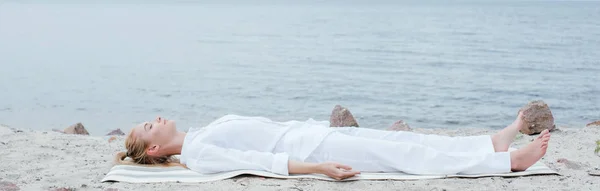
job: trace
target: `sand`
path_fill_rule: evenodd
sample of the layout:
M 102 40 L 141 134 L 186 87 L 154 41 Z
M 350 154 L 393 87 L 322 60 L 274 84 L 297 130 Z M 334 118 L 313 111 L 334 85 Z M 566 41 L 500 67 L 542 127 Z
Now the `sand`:
M 600 168 L 600 156 L 594 154 L 595 141 L 600 139 L 600 127 L 570 128 L 560 127 L 558 131 L 553 132 L 548 152 L 542 161 L 562 175 L 533 176 L 513 178 L 501 178 L 497 177 L 470 179 L 461 178 L 411 181 L 371 181 L 331 182 L 308 179 L 300 180 L 283 180 L 246 176 L 220 181 L 205 183 L 151 183 L 143 184 L 121 183 L 101 183 L 100 181 L 109 170 L 115 153 L 124 150 L 124 137 L 120 137 L 109 143 L 108 137 L 68 135 L 50 131 L 38 131 L 5 127 L 0 127 L 0 190 L 55 190 L 59 188 L 66 188 L 74 190 L 600 190 L 600 176 L 590 176 L 587 171 Z M 496 131 L 491 129 L 415 129 L 416 132 L 447 135 L 467 135 L 490 134 Z M 520 147 L 532 140 L 534 136 L 519 135 L 513 147 Z M 570 162 L 556 162 L 562 158 L 566 159 Z

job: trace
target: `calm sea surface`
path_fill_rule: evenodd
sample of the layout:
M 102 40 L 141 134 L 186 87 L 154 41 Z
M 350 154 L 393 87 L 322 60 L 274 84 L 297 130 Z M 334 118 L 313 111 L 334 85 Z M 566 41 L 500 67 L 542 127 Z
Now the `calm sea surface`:
M 384 2 L 366 3 L 348 1 L 299 3 L 278 1 L 253 4 L 245 2 L 215 3 L 145 3 L 120 1 L 95 3 L 43 3 L 0 0 L 0 123 L 13 127 L 39 129 L 63 128 L 81 121 L 92 134 L 101 135 L 110 129 L 121 128 L 128 131 L 134 124 L 160 116 L 177 120 L 180 129 L 204 125 L 225 114 L 257 115 L 279 120 L 327 120 L 334 105 L 340 104 L 349 108 L 363 127 L 385 128 L 397 120 L 406 120 L 411 126 L 425 128 L 504 127 L 514 119 L 518 109 L 529 101 L 543 99 L 549 104 L 559 125 L 579 127 L 600 118 L 600 2 L 471 1 Z

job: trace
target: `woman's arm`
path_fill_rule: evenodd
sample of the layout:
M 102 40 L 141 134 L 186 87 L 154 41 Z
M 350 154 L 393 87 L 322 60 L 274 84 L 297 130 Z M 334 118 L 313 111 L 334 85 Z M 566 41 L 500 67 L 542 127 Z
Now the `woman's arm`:
M 240 170 L 260 170 L 282 175 L 289 175 L 288 168 L 289 155 L 285 153 L 281 153 L 261 152 L 253 150 L 249 150 L 243 151 L 234 149 L 224 148 L 209 144 L 196 144 L 195 152 L 184 156 L 186 161 L 185 165 L 190 169 L 197 172 L 207 174 Z
M 197 172 L 208 174 L 228 171 L 243 170 L 261 170 L 283 175 L 289 175 L 290 173 L 303 174 L 317 173 L 326 175 L 332 178 L 339 180 L 354 176 L 360 172 L 354 171 L 349 166 L 331 162 L 323 163 L 309 163 L 289 160 L 289 155 L 285 153 L 275 153 L 254 151 L 252 150 L 244 151 L 233 149 L 222 148 L 214 145 L 206 144 L 200 145 L 195 153 L 187 155 L 186 162 L 187 167 Z
M 361 173 L 360 172 L 351 170 L 353 169 L 349 166 L 337 163 L 330 162 L 322 163 L 312 163 L 304 162 L 289 160 L 288 163 L 288 168 L 289 174 L 306 174 L 317 173 L 326 175 L 337 180 L 345 179 L 356 175 Z

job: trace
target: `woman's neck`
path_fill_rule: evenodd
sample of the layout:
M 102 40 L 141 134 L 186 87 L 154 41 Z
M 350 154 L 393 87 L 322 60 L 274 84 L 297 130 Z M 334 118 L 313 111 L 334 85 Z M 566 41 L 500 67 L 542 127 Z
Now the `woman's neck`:
M 181 152 L 184 141 L 186 134 L 185 132 L 179 132 L 179 130 L 176 134 L 174 139 L 168 144 L 164 146 L 163 145 L 164 149 L 165 155 L 176 155 L 181 154 Z

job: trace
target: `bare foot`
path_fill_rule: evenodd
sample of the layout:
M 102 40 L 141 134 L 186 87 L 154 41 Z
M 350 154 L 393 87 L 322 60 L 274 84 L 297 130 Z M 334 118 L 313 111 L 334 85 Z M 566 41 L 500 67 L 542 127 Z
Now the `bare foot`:
M 506 152 L 514 140 L 514 139 L 519 132 L 524 126 L 525 125 L 523 121 L 523 113 L 521 112 L 520 111 L 517 117 L 513 123 L 497 133 L 492 136 L 492 142 L 494 146 L 495 152 Z
M 548 130 L 543 130 L 540 134 L 535 140 L 523 148 L 517 150 L 510 153 L 511 163 L 511 171 L 523 171 L 530 167 L 543 157 L 546 153 L 548 147 L 548 143 L 550 139 L 550 134 Z

